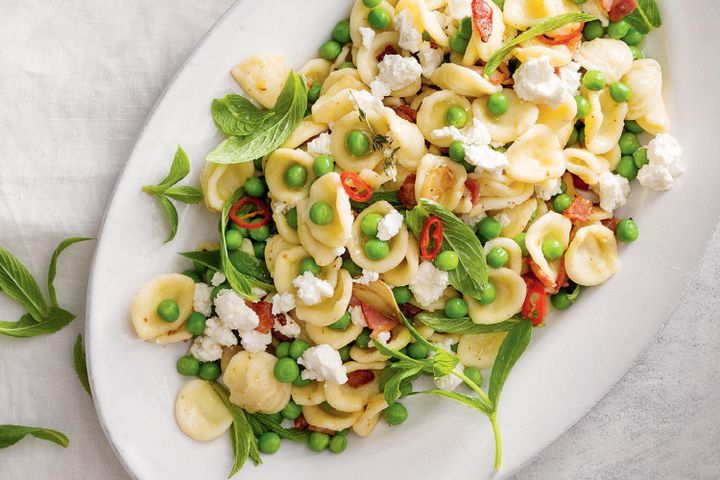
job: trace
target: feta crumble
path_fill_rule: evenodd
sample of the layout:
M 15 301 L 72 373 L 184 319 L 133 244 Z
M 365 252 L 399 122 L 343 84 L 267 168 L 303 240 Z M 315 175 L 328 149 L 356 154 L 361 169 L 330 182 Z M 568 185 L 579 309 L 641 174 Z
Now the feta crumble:
M 419 62 L 413 57 L 405 57 L 390 54 L 385 56 L 378 66 L 379 72 L 377 76 L 370 86 L 373 95 L 379 98 L 383 98 L 390 95 L 394 91 L 401 90 L 421 80 L 422 68 Z
M 343 384 L 347 382 L 347 373 L 339 353 L 329 345 L 324 344 L 308 348 L 298 360 L 298 364 L 305 367 L 301 375 L 302 379 L 309 380 L 327 381 L 339 384 Z
M 474 118 L 472 124 L 461 131 L 455 127 L 449 126 L 431 131 L 431 136 L 436 139 L 449 139 L 462 142 L 465 150 L 465 160 L 469 163 L 476 167 L 474 171 L 479 172 L 487 171 L 495 175 L 500 175 L 509 162 L 505 153 L 499 152 L 492 149 L 489 145 L 491 141 L 491 136 L 486 126 L 481 120 Z
M 222 357 L 222 346 L 206 335 L 201 336 L 197 337 L 190 348 L 190 354 L 199 361 L 206 362 L 216 361 Z
M 287 313 L 294 309 L 296 304 L 295 296 L 291 293 L 288 292 L 284 293 L 278 293 L 272 297 L 272 305 L 271 312 L 273 315 L 277 315 Z
M 251 292 L 255 297 L 262 298 L 264 297 L 269 293 L 264 290 L 260 288 L 256 287 L 252 287 Z
M 366 113 L 373 112 L 380 114 L 382 113 L 385 107 L 381 100 L 366 90 L 352 90 L 350 93 L 356 107 L 356 109 L 361 110 Z
M 290 338 L 295 338 L 299 336 L 301 332 L 300 326 L 288 315 L 284 315 L 285 319 L 285 325 L 281 324 L 277 319 L 274 324 L 273 329 L 280 334 Z
M 391 334 L 389 331 L 386 331 L 378 333 L 377 337 L 374 341 L 381 343 L 382 345 L 386 345 L 390 339 L 391 338 Z
M 448 0 L 447 3 L 449 15 L 452 19 L 461 20 L 466 17 L 472 16 L 472 11 L 471 7 L 472 3 L 472 0 Z
M 668 134 L 659 134 L 649 143 L 647 152 L 649 163 L 641 168 L 638 174 L 638 179 L 641 184 L 649 189 L 657 191 L 665 191 L 673 187 L 675 177 L 682 175 L 685 171 L 685 168 L 679 164 L 683 151 L 677 140 L 672 136 Z
M 362 271 L 362 275 L 356 279 L 352 280 L 356 283 L 363 285 L 368 285 L 373 282 L 377 281 L 379 278 L 379 274 L 380 273 L 364 269 Z
M 563 84 L 566 91 L 572 95 L 575 96 L 579 95 L 579 91 L 581 83 L 580 64 L 572 61 L 570 63 L 564 66 L 559 69 L 559 76 Z
M 297 277 L 293 280 L 293 284 L 297 290 L 297 296 L 302 303 L 309 306 L 315 305 L 321 302 L 323 298 L 333 296 L 334 290 L 331 284 L 317 277 L 307 270 L 301 275 Z
M 330 147 L 331 137 L 329 133 L 325 132 L 320 134 L 314 139 L 307 143 L 307 148 L 308 152 L 312 154 L 317 156 L 322 155 L 330 155 L 331 153 Z
M 272 341 L 272 335 L 269 333 L 262 333 L 255 330 L 249 330 L 240 333 L 241 337 L 241 344 L 245 351 L 253 353 L 256 352 L 265 351 L 267 347 Z
M 367 323 L 361 307 L 358 305 L 354 306 L 350 306 L 349 309 L 351 317 L 351 321 L 354 325 L 363 327 L 367 327 Z
M 222 346 L 232 346 L 237 344 L 237 339 L 229 326 L 224 323 L 219 317 L 212 317 L 206 321 L 205 335 Z
M 546 180 L 539 184 L 535 185 L 535 192 L 538 197 L 545 201 L 549 201 L 553 197 L 562 193 L 562 182 L 560 178 L 552 179 Z
M 226 281 L 226 277 L 222 272 L 216 271 L 213 275 L 211 279 L 211 285 L 215 287 L 220 285 Z
M 277 201 L 273 201 L 272 204 L 272 209 L 273 213 L 279 214 L 283 214 L 289 210 L 290 206 L 286 203 Z
M 543 55 L 542 57 L 530 59 L 521 65 L 513 75 L 515 92 L 521 99 L 538 104 L 545 104 L 549 106 L 553 109 L 556 109 L 562 104 L 565 92 L 565 84 L 555 73 L 548 56 Z
M 505 213 L 501 213 L 497 215 L 493 218 L 503 227 L 507 227 L 511 224 L 511 220 L 509 216 Z
M 206 317 L 210 316 L 212 312 L 212 303 L 211 298 L 212 288 L 206 284 L 201 282 L 195 283 L 193 302 L 193 307 L 194 311 L 202 313 Z
M 612 212 L 621 207 L 626 203 L 628 194 L 630 193 L 630 185 L 627 179 L 619 175 L 609 172 L 605 172 L 598 177 L 598 194 L 600 198 L 600 207 L 607 212 Z
M 226 289 L 218 293 L 215 302 L 216 312 L 218 316 L 228 328 L 244 331 L 251 330 L 259 325 L 259 318 L 255 311 L 248 307 L 244 300 L 231 289 Z
M 437 268 L 431 262 L 425 261 L 420 264 L 416 275 L 409 284 L 409 287 L 421 307 L 426 307 L 430 305 L 441 298 L 445 290 L 449 284 L 449 279 L 448 272 L 442 271 Z
M 378 224 L 377 239 L 384 241 L 389 241 L 398 234 L 403 224 L 404 216 L 394 209 L 391 209 L 381 220 Z
M 422 69 L 422 75 L 428 78 L 440 67 L 444 60 L 444 54 L 442 50 L 433 48 L 430 42 L 422 42 L 418 55 Z
M 372 44 L 376 34 L 375 30 L 371 28 L 367 27 L 360 27 L 359 32 L 362 38 L 362 46 L 368 49 L 372 47 Z
M 337 257 L 339 257 L 345 254 L 346 250 L 346 248 L 344 247 L 337 247 L 333 252 L 333 254 Z
M 463 383 L 461 379 L 456 376 L 451 374 L 448 374 L 443 376 L 434 378 L 434 382 L 437 388 L 444 390 L 451 391 L 455 390 L 459 385 Z M 457 373 L 462 373 L 464 368 L 459 362 L 454 369 Z
M 404 9 L 399 14 L 395 16 L 394 21 L 395 30 L 399 33 L 399 39 L 398 44 L 401 48 L 409 51 L 412 53 L 416 53 L 420 51 L 422 40 L 422 34 L 415 28 L 413 20 L 408 9 Z

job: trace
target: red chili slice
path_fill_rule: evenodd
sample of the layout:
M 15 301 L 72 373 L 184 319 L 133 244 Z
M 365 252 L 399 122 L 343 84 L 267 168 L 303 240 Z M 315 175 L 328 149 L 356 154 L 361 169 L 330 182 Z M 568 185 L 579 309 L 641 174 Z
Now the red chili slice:
M 369 383 L 373 381 L 375 377 L 375 373 L 370 370 L 357 370 L 347 374 L 348 379 L 347 383 L 350 387 L 354 388 L 358 388 Z
M 388 332 L 398 325 L 397 321 L 385 315 L 377 310 L 373 307 L 364 303 L 361 303 L 361 308 L 367 324 L 369 328 L 373 331 L 373 335 L 376 335 L 381 332 Z
M 435 216 L 430 216 L 424 223 L 420 239 L 420 251 L 421 255 L 424 260 L 432 261 L 440 252 L 443 242 L 443 225 L 441 220 Z
M 585 25 L 584 23 L 579 23 L 577 28 L 568 34 L 551 37 L 545 35 L 541 35 L 537 38 L 542 42 L 549 45 L 567 45 L 572 43 L 577 40 L 578 37 L 582 35 L 582 31 Z
M 534 277 L 530 275 L 523 276 L 527 286 L 527 294 L 521 310 L 523 318 L 530 320 L 533 326 L 541 325 L 544 321 L 547 308 L 547 294 L 542 284 Z
M 470 193 L 471 199 L 471 204 L 476 205 L 479 199 L 480 193 L 479 185 L 475 180 L 468 178 L 465 183 L 465 187 L 467 188 Z
M 266 224 L 270 221 L 272 215 L 270 210 L 264 202 L 257 198 L 247 196 L 238 200 L 231 208 L 229 212 L 229 216 L 232 221 L 241 228 L 254 229 L 258 228 Z M 248 212 L 239 214 L 238 210 L 247 205 L 255 207 Z M 258 220 L 249 221 L 260 216 L 262 218 Z
M 632 13 L 638 6 L 636 0 L 615 0 L 609 10 L 609 19 L 614 22 L 616 22 L 624 18 Z
M 592 214 L 593 203 L 579 195 L 573 199 L 573 201 L 563 214 L 574 223 L 583 223 L 588 221 Z
M 254 329 L 261 333 L 270 333 L 275 322 L 275 317 L 272 313 L 272 305 L 267 302 L 259 302 L 253 303 L 246 301 L 246 305 L 252 309 L 259 317 L 259 325 Z
M 340 176 L 342 186 L 351 199 L 358 202 L 367 202 L 372 196 L 373 192 L 371 187 L 363 180 L 362 180 L 358 174 L 351 172 L 343 172 Z
M 407 209 L 412 209 L 417 205 L 417 201 L 415 195 L 415 188 L 416 174 L 412 173 L 407 176 L 400 187 L 398 193 L 398 198 L 403 204 Z
M 536 278 L 543 286 L 546 290 L 552 291 L 556 289 L 557 285 L 556 281 L 545 274 L 536 262 L 531 259 L 529 262 L 531 271 Z
M 478 33 L 482 42 L 488 42 L 489 39 L 493 31 L 493 11 L 491 7 L 486 4 L 485 0 L 472 0 L 472 17 L 474 28 Z
M 397 106 L 393 106 L 389 107 L 394 110 L 397 115 L 406 120 L 415 124 L 417 120 L 417 111 L 408 105 L 399 105 Z

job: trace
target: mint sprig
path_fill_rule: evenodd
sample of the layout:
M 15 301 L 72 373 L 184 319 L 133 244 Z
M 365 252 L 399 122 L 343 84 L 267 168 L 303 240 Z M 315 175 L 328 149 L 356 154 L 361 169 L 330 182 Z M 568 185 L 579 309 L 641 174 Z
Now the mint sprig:
M 30 435 L 37 438 L 55 443 L 66 449 L 69 445 L 69 441 L 66 435 L 60 432 L 46 428 L 14 425 L 0 425 L 0 449 L 9 447 L 15 444 L 27 436 Z
M 83 338 L 81 334 L 78 334 L 74 347 L 73 352 L 74 367 L 77 375 L 83 387 L 90 397 L 92 398 L 87 369 L 86 357 L 84 349 Z
M 441 314 L 428 312 L 422 312 L 414 316 L 415 320 L 421 322 L 436 331 L 442 333 L 467 334 L 482 334 L 489 333 L 506 332 L 512 329 L 514 325 L 522 321 L 522 317 L 518 316 L 496 324 L 492 324 L 488 325 L 475 323 L 470 317 L 452 318 L 448 318 Z
M 165 243 L 172 241 L 176 235 L 179 223 L 179 219 L 176 207 L 170 200 L 171 198 L 178 201 L 188 204 L 196 204 L 203 199 L 203 193 L 197 188 L 190 186 L 174 186 L 179 182 L 185 178 L 190 172 L 190 163 L 186 153 L 180 146 L 178 146 L 169 171 L 165 178 L 157 185 L 144 185 L 141 190 L 156 197 L 166 213 L 170 227 L 170 232 Z
M 637 8 L 626 17 L 624 19 L 631 27 L 643 34 L 648 34 L 652 29 L 659 28 L 662 24 L 662 16 L 655 0 L 637 0 Z

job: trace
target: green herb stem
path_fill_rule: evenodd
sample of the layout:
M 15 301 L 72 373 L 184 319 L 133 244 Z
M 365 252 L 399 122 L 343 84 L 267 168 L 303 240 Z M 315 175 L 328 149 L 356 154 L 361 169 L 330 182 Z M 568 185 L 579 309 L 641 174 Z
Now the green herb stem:
M 493 414 L 489 416 L 493 430 L 495 445 L 495 461 L 494 468 L 496 471 L 500 470 L 502 462 L 502 457 L 503 445 L 501 431 L 498 423 L 497 416 L 497 412 L 493 412 Z

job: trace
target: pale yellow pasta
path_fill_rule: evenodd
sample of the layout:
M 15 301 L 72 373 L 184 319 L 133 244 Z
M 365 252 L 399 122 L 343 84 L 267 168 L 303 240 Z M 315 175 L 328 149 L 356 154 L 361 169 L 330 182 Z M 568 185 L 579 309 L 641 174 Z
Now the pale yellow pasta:
M 372 170 L 385 159 L 383 149 L 376 150 L 372 149 L 364 156 L 356 157 L 347 150 L 346 143 L 347 134 L 355 130 L 364 131 L 372 139 L 372 134 L 368 129 L 367 122 L 371 126 L 375 134 L 386 135 L 390 129 L 385 115 L 373 111 L 365 112 L 367 123 L 361 119 L 357 111 L 353 110 L 336 122 L 331 133 L 330 148 L 333 157 L 337 165 L 345 171 L 358 172 L 364 169 Z
M 294 292 L 295 288 L 292 283 L 295 278 L 299 275 L 299 266 L 301 261 L 311 256 L 303 246 L 294 246 L 283 250 L 275 257 L 273 264 L 273 278 L 276 289 L 278 293 Z
M 275 413 L 281 410 L 290 400 L 291 392 L 291 384 L 281 383 L 275 378 L 274 369 L 277 358 L 266 352 L 253 352 L 242 351 L 233 356 L 227 368 L 222 377 L 224 383 L 230 391 L 230 402 L 250 412 Z
M 588 42 L 583 42 L 574 56 L 574 60 L 587 70 L 598 70 L 604 73 L 608 84 L 618 81 L 631 69 L 633 62 L 633 55 L 628 45 L 624 41 L 607 38 L 599 38 Z
M 299 237 L 296 229 L 292 228 L 288 223 L 286 213 L 281 211 L 277 211 L 273 213 L 273 221 L 274 221 L 279 234 L 286 242 L 293 244 L 299 244 Z
M 589 91 L 583 87 L 583 95 L 588 99 L 591 108 L 589 113 L 585 118 L 585 143 L 588 150 L 598 155 L 610 152 L 618 143 L 619 139 L 623 132 L 625 118 L 629 107 L 626 102 L 619 103 L 614 101 L 608 89 L 600 91 Z
M 384 362 L 390 358 L 382 354 L 374 348 L 363 349 L 355 345 L 350 349 L 350 357 L 355 361 L 363 364 L 367 364 L 377 362 Z M 387 342 L 386 346 L 391 349 L 396 350 L 400 350 L 409 344 L 413 337 L 407 329 L 403 326 L 399 325 L 394 328 L 391 332 L 391 339 Z
M 481 369 L 488 369 L 492 367 L 495 361 L 499 348 L 507 333 L 503 332 L 498 333 L 476 334 L 463 335 L 460 339 L 458 346 L 457 353 L 461 364 L 467 367 L 475 367 Z
M 473 114 L 471 110 L 471 104 L 466 98 L 448 90 L 442 90 L 425 97 L 418 111 L 417 118 L 417 125 L 427 141 L 442 148 L 450 147 L 454 139 L 445 137 L 439 138 L 435 138 L 432 134 L 433 131 L 444 128 L 447 125 L 445 119 L 447 110 L 453 107 L 458 107 L 462 108 L 466 111 L 468 119 L 467 124 L 472 125 L 472 120 Z
M 499 323 L 508 319 L 520 311 L 526 296 L 527 287 L 524 281 L 520 274 L 508 268 L 501 268 L 499 269 L 490 269 L 488 276 L 489 280 L 494 286 L 496 293 L 496 299 L 491 303 L 484 305 L 472 298 L 466 295 L 464 298 L 468 305 L 469 315 L 473 322 L 479 324 L 492 324 Z
M 337 92 L 321 96 L 312 106 L 312 117 L 314 121 L 331 124 L 339 120 L 352 112 L 355 108 L 355 103 L 353 100 L 353 92 L 357 91 L 357 88 L 346 88 Z
M 352 234 L 347 246 L 347 250 L 354 262 L 362 268 L 382 274 L 398 266 L 404 259 L 407 253 L 409 236 L 407 226 L 403 223 L 397 235 L 389 240 L 389 254 L 384 258 L 380 260 L 373 260 L 367 257 L 365 253 L 364 248 L 367 238 L 361 231 L 360 226 L 363 218 L 369 214 L 376 213 L 384 216 L 394 209 L 387 201 L 378 201 L 367 208 L 358 214 L 352 226 Z
M 364 327 L 351 323 L 345 330 L 338 330 L 330 328 L 327 326 L 317 326 L 310 323 L 305 324 L 305 330 L 308 338 L 317 345 L 322 344 L 327 344 L 337 350 L 353 342 L 359 336 Z
M 344 364 L 347 373 L 349 374 L 356 371 L 367 370 L 373 373 L 374 377 L 370 382 L 356 388 L 352 387 L 347 384 L 340 385 L 332 382 L 325 382 L 325 394 L 326 400 L 330 406 L 339 411 L 346 412 L 354 412 L 361 411 L 367 404 L 370 398 L 379 393 L 379 377 L 380 373 L 385 367 L 385 363 L 381 362 L 376 362 L 368 364 L 363 364 L 352 361 Z
M 338 248 L 329 246 L 315 238 L 312 232 L 314 226 L 309 217 L 310 200 L 306 199 L 298 203 L 297 207 L 298 223 L 298 236 L 301 243 L 319 266 L 323 267 L 331 264 L 338 256 L 339 251 Z
M 413 235 L 409 235 L 406 255 L 399 265 L 388 271 L 381 274 L 381 279 L 388 284 L 394 286 L 406 286 L 417 274 L 419 266 L 419 249 L 417 241 Z
M 333 71 L 326 79 L 323 84 L 320 92 L 321 96 L 332 95 L 342 90 L 349 89 L 360 90 L 367 89 L 367 86 L 361 80 L 358 70 L 354 68 L 346 68 L 339 70 Z
M 655 108 L 645 116 L 637 120 L 637 122 L 641 128 L 649 134 L 656 135 L 669 131 L 671 124 L 670 118 L 668 114 L 667 109 L 664 102 L 656 104 Z
M 150 341 L 158 343 L 172 343 L 186 340 L 193 337 L 182 327 L 193 311 L 193 303 L 195 284 L 193 280 L 183 274 L 166 274 L 155 277 L 145 284 L 134 298 L 131 307 L 131 321 L 136 333 L 141 340 Z M 158 305 L 165 300 L 171 300 L 177 303 L 179 310 L 179 315 L 176 321 L 170 323 L 161 319 L 157 312 Z
M 314 137 L 327 131 L 328 127 L 326 124 L 313 121 L 309 116 L 300 122 L 289 138 L 285 141 L 281 147 L 282 148 L 294 149 L 299 147 Z
M 572 228 L 572 222 L 566 217 L 553 211 L 549 211 L 538 218 L 528 229 L 525 242 L 528 253 L 546 277 L 554 281 L 558 276 L 562 260 L 558 260 L 551 262 L 546 258 L 542 251 L 542 244 L 545 239 L 550 238 L 557 240 L 565 250 L 570 242 L 570 232 Z
M 317 58 L 309 61 L 296 72 L 305 76 L 309 88 L 316 84 L 322 84 L 330 74 L 332 66 L 331 62 L 321 58 Z
M 398 0 L 395 11 L 399 13 L 407 9 L 409 12 L 416 29 L 420 32 L 427 32 L 430 37 L 438 46 L 445 47 L 449 47 L 449 39 L 439 22 L 437 16 L 428 7 L 424 0 Z
M 487 41 L 483 41 L 477 31 L 473 28 L 473 33 L 468 45 L 464 56 L 462 60 L 463 65 L 470 66 L 475 65 L 480 60 L 485 62 L 502 47 L 506 29 L 502 11 L 492 0 L 484 0 L 484 3 L 493 11 L 492 22 L 492 31 Z
M 353 218 L 350 200 L 341 183 L 340 176 L 337 172 L 330 172 L 317 179 L 311 186 L 308 204 L 311 205 L 318 202 L 325 202 L 332 207 L 332 219 L 327 225 L 317 225 L 313 223 L 308 226 L 312 235 L 315 239 L 328 246 L 334 248 L 344 247 L 349 239 Z
M 523 203 L 501 210 L 499 213 L 506 215 L 510 220 L 508 224 L 502 227 L 501 236 L 510 238 L 514 238 L 525 230 L 538 206 L 537 200 L 534 198 L 530 198 Z
M 477 204 L 470 213 L 473 216 L 488 210 L 495 210 L 511 208 L 524 202 L 533 195 L 534 190 L 531 184 L 516 181 L 504 174 L 498 176 L 488 172 L 472 173 L 467 176 L 478 184 L 479 192 L 479 200 Z
M 291 68 L 286 58 L 280 55 L 268 54 L 262 54 L 249 57 L 233 68 L 231 72 L 233 77 L 248 95 L 267 108 L 273 107 L 289 76 Z
M 484 77 L 479 69 L 450 63 L 445 63 L 435 70 L 431 76 L 431 81 L 442 89 L 449 90 L 459 95 L 474 97 L 479 97 L 483 95 L 489 95 L 501 91 L 503 87 L 492 83 Z
M 351 427 L 362 415 L 363 411 L 353 412 L 341 412 L 326 408 L 322 405 L 305 405 L 302 409 L 304 418 L 310 425 L 330 430 L 337 432 Z
M 418 111 L 424 99 L 438 91 L 434 86 L 424 85 L 421 91 L 414 97 L 412 99 L 409 104 L 412 109 Z
M 280 235 L 274 235 L 268 239 L 264 252 L 264 256 L 267 268 L 272 276 L 274 276 L 275 265 L 281 253 L 299 244 L 290 242 Z
M 368 16 L 370 9 L 365 6 L 361 0 L 356 0 L 350 14 L 350 31 L 352 43 L 356 46 L 362 45 L 362 37 L 360 33 L 360 28 L 362 27 L 369 28 Z M 379 6 L 386 10 L 392 19 L 394 17 L 395 9 L 393 5 L 387 1 L 383 1 Z
M 233 420 L 230 413 L 210 383 L 199 379 L 193 379 L 185 384 L 178 393 L 175 404 L 175 417 L 180 430 L 186 435 L 196 441 L 209 441 L 219 437 L 225 433 L 231 425 Z
M 558 108 L 554 109 L 544 104 L 538 105 L 539 113 L 537 122 L 547 126 L 554 131 L 561 146 L 566 146 L 574 128 L 577 111 L 577 103 L 571 93 L 565 92 L 562 103 Z
M 609 164 L 606 158 L 598 156 L 587 150 L 578 148 L 565 149 L 563 153 L 565 157 L 567 170 L 580 178 L 589 185 L 597 185 L 599 176 L 609 170 Z
M 325 395 L 324 382 L 312 381 L 312 382 L 304 386 L 293 385 L 291 393 L 292 399 L 295 403 L 302 406 L 307 405 L 319 405 L 325 401 Z
M 646 131 L 655 135 L 669 131 L 670 125 L 670 120 L 662 92 L 663 82 L 661 65 L 654 59 L 641 59 L 633 62 L 632 68 L 622 79 L 623 83 L 630 87 L 632 94 L 627 103 L 629 108 L 627 116 L 628 120 L 637 120 L 639 124 L 648 126 Z
M 307 153 L 301 150 L 280 148 L 276 150 L 268 157 L 265 169 L 265 177 L 268 187 L 269 192 L 274 200 L 285 203 L 289 205 L 294 205 L 308 196 L 311 185 L 315 178 L 313 167 L 314 158 Z M 307 175 L 306 183 L 300 188 L 296 189 L 289 187 L 285 182 L 284 178 L 286 170 L 294 165 L 299 165 L 305 168 Z
M 401 50 L 398 45 L 399 37 L 398 32 L 387 31 L 376 34 L 369 48 L 361 45 L 358 50 L 355 59 L 357 70 L 361 79 L 366 85 L 370 85 L 378 75 L 380 62 L 378 59 L 386 50 L 392 49 L 398 52 Z
M 390 109 L 384 109 L 384 115 L 388 124 L 391 142 L 388 148 L 396 151 L 395 157 L 399 165 L 408 169 L 416 169 L 420 161 L 427 152 L 424 136 L 417 125 L 402 118 Z
M 334 292 L 332 296 L 324 299 L 318 304 L 309 306 L 304 304 L 299 299 L 295 311 L 297 318 L 311 325 L 322 326 L 326 326 L 335 322 L 344 314 L 348 307 L 352 294 L 352 278 L 346 270 L 342 269 L 337 276 L 337 282 L 334 288 Z
M 608 152 L 599 156 L 603 158 L 608 162 L 609 170 L 615 171 L 618 164 L 621 159 L 622 155 L 621 149 L 618 143 L 613 149 Z
M 512 89 L 506 88 L 502 91 L 508 101 L 508 111 L 503 115 L 496 117 L 489 112 L 487 105 L 487 98 L 479 98 L 473 102 L 472 108 L 474 117 L 482 121 L 487 128 L 494 145 L 502 145 L 513 142 L 526 132 L 537 122 L 539 115 L 539 109 L 535 104 L 521 100 Z
M 506 168 L 507 175 L 516 181 L 528 183 L 539 183 L 548 179 L 560 178 L 565 170 L 565 160 L 563 156 L 560 143 L 555 133 L 547 126 L 537 124 L 516 140 L 506 152 L 509 164 Z
M 548 45 L 534 38 L 522 43 L 522 44 L 513 50 L 513 55 L 519 60 L 524 63 L 531 59 L 538 59 L 544 56 L 548 58 L 552 66 L 556 68 L 562 67 L 570 63 L 573 57 L 573 53 L 567 45 Z
M 379 393 L 370 398 L 365 409 L 352 426 L 354 433 L 361 437 L 366 437 L 370 435 L 375 428 L 379 419 L 381 412 L 388 406 L 382 393 Z
M 487 241 L 484 246 L 484 252 L 486 256 L 495 248 L 502 248 L 508 253 L 509 259 L 504 267 L 521 274 L 523 260 L 522 255 L 522 251 L 519 245 L 511 238 L 503 237 L 500 237 Z
M 519 30 L 525 30 L 535 25 L 548 18 L 565 13 L 575 12 L 579 12 L 580 8 L 569 0 L 506 0 L 504 4 L 503 11 L 505 23 Z
M 223 165 L 210 162 L 206 162 L 200 176 L 200 184 L 203 192 L 205 205 L 211 210 L 218 212 L 222 211 L 224 205 L 233 195 L 237 189 L 244 185 L 247 179 L 254 174 L 254 166 L 252 162 L 246 162 L 228 165 Z
M 445 157 L 427 154 L 422 159 L 416 173 L 415 194 L 416 199 L 426 198 L 442 205 L 449 210 L 454 210 L 458 205 L 463 195 L 467 178 L 467 172 L 462 165 Z
M 577 284 L 585 286 L 592 286 L 604 283 L 618 271 L 620 264 L 615 236 L 611 230 L 602 225 L 597 224 L 583 227 L 578 230 L 567 250 L 565 257 L 565 267 L 568 277 Z

